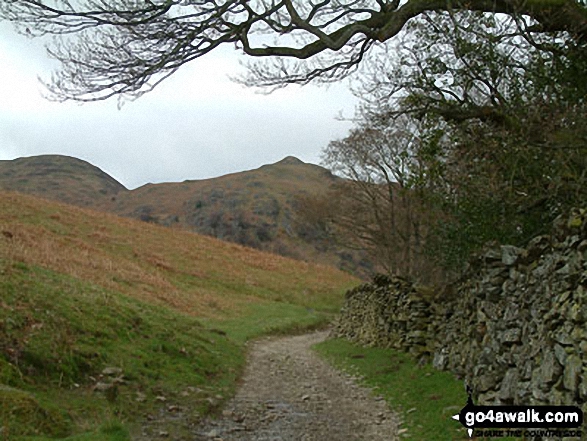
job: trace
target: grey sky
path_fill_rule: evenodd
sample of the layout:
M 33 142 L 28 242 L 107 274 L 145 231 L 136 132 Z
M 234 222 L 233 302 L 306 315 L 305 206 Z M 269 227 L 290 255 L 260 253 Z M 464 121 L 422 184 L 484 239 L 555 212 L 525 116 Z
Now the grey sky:
M 86 104 L 50 102 L 42 97 L 43 87 L 36 77 L 48 78 L 57 65 L 47 58 L 42 40 L 28 39 L 15 33 L 8 23 L 0 22 L 0 160 L 43 154 L 63 154 L 86 160 L 99 167 L 131 189 L 149 182 L 171 182 L 212 177 L 253 168 L 293 155 L 307 162 L 318 163 L 321 149 L 331 140 L 345 136 L 350 127 L 350 123 L 337 121 L 336 116 L 342 111 L 347 117 L 352 115 L 356 100 L 345 85 L 289 87 L 264 96 L 230 81 L 228 77 L 242 71 L 237 53 L 229 47 L 186 65 L 152 92 L 118 110 L 116 99 Z

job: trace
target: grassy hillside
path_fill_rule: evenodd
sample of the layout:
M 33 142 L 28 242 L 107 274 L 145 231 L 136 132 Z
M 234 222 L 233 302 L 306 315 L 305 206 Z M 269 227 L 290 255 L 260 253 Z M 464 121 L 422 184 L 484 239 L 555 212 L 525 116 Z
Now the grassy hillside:
M 143 216 L 144 220 L 150 220 L 157 223 L 173 224 L 174 222 L 193 227 L 206 226 L 205 218 L 215 210 L 247 211 L 275 222 L 288 216 L 295 194 L 321 192 L 328 188 L 336 179 L 327 169 L 311 164 L 306 164 L 291 156 L 274 164 L 265 165 L 257 169 L 230 174 L 215 178 L 200 180 L 190 180 L 178 183 L 147 184 L 117 198 L 110 203 L 100 204 L 108 211 L 131 217 Z
M 357 280 L 332 268 L 307 264 L 194 234 L 89 211 L 14 193 L 0 193 L 0 439 L 16 439 L 21 436 L 53 436 L 75 440 L 124 440 L 131 432 L 137 439 L 167 435 L 182 440 L 202 414 L 214 410 L 231 392 L 242 366 L 245 341 L 259 334 L 317 324 L 341 306 L 343 292 Z
M 312 225 L 299 225 L 300 220 L 297 216 L 299 196 L 326 194 L 332 184 L 339 180 L 327 170 L 319 166 L 305 163 L 293 157 L 288 157 L 276 163 L 265 165 L 257 169 L 227 175 L 216 178 L 175 183 L 149 184 L 132 191 L 121 194 L 113 200 L 103 200 L 96 208 L 121 215 L 163 225 L 181 228 L 282 255 L 331 265 L 358 273 L 369 272 L 370 264 L 358 253 L 343 249 L 316 234 L 305 234 L 314 230 Z
M 18 191 L 80 206 L 90 206 L 113 197 L 119 193 L 127 191 L 125 187 L 113 178 L 98 168 L 85 161 L 71 157 L 59 155 L 44 155 L 11 160 L 0 160 L 0 189 L 8 191 Z
M 299 209 L 299 197 L 326 193 L 337 178 L 324 168 L 289 157 L 274 164 L 265 165 L 257 169 L 209 179 L 176 183 L 149 184 L 131 191 L 127 190 L 113 178 L 87 162 L 61 155 L 46 155 L 0 162 L 0 190 L 16 191 L 162 225 L 184 229 L 255 248 L 298 259 L 330 265 L 362 275 L 369 274 L 372 266 L 360 253 L 337 246 L 315 225 L 296 216 Z

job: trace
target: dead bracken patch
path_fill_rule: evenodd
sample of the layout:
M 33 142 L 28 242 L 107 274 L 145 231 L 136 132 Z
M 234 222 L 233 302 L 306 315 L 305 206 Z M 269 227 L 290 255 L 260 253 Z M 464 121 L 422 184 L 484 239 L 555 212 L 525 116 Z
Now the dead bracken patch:
M 0 248 L 0 258 L 36 265 L 78 278 L 151 303 L 168 305 L 187 313 L 203 317 L 216 317 L 222 315 L 238 315 L 246 304 L 276 300 L 312 307 L 327 305 L 335 308 L 341 304 L 343 290 L 357 283 L 355 278 L 330 267 L 309 264 L 191 233 L 149 224 L 15 193 L 0 192 L 0 237 L 6 245 Z

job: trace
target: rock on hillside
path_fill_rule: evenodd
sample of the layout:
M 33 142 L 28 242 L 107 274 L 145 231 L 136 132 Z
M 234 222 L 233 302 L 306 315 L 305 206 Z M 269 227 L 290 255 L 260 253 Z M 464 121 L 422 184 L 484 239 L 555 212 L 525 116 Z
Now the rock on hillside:
M 113 201 L 103 201 L 99 208 L 120 215 L 172 227 L 177 227 L 255 248 L 294 258 L 328 264 L 352 271 L 356 274 L 365 274 L 371 266 L 358 252 L 349 252 L 332 244 L 327 238 L 311 237 L 305 233 L 312 227 L 305 225 L 303 229 L 296 223 L 298 196 L 317 194 L 328 191 L 333 183 L 340 179 L 323 167 L 306 163 L 290 155 L 278 162 L 261 166 L 256 169 L 203 180 L 189 180 L 179 183 L 148 184 L 119 196 Z
M 99 168 L 85 161 L 71 157 L 59 155 L 42 155 L 36 156 L 0 161 L 0 189 L 5 190 L 26 193 L 75 205 L 88 207 L 94 205 L 98 201 L 111 198 L 122 192 L 128 191 L 124 186 Z

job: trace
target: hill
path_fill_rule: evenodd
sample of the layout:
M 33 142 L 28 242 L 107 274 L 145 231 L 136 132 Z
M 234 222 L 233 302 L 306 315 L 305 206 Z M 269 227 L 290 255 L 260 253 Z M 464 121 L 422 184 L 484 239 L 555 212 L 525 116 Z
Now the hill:
M 275 238 L 283 232 L 293 235 L 292 211 L 296 195 L 320 192 L 327 189 L 336 178 L 327 169 L 311 164 L 306 164 L 295 158 L 289 157 L 277 163 L 263 166 L 257 169 L 204 180 L 192 180 L 176 183 L 148 184 L 127 193 L 123 194 L 111 201 L 103 201 L 95 206 L 106 211 L 168 226 L 177 225 L 206 234 L 248 245 L 257 245 Z
M 92 206 L 102 200 L 107 199 L 127 190 L 123 185 L 97 167 L 85 161 L 71 157 L 59 155 L 42 155 L 38 156 L 20 158 L 13 160 L 0 160 L 0 189 L 8 191 L 17 191 L 80 206 Z
M 243 364 L 244 341 L 267 332 L 317 324 L 341 306 L 345 289 L 355 284 L 358 280 L 333 268 L 308 264 L 177 229 L 171 229 L 19 194 L 0 192 L 0 404 L 1 434 L 6 439 L 17 439 L 21 435 L 65 436 L 86 433 L 67 440 L 124 440 L 126 431 L 152 439 L 166 433 L 178 440 L 201 415 L 214 410 L 232 391 Z
M 51 155 L 0 162 L 0 189 L 19 191 L 169 227 L 180 228 L 296 259 L 331 265 L 364 277 L 372 271 L 372 265 L 360 252 L 346 250 L 334 243 L 315 226 L 297 216 L 300 197 L 326 193 L 334 182 L 341 180 L 320 166 L 305 163 L 294 157 L 287 157 L 277 163 L 265 165 L 256 169 L 203 180 L 190 180 L 179 183 L 148 184 L 130 191 L 99 169 L 83 161 Z
M 298 259 L 328 264 L 349 270 L 355 270 L 366 263 L 355 253 L 351 253 L 321 238 L 318 234 L 308 235 L 307 231 L 314 227 L 300 224 L 297 217 L 298 199 L 303 196 L 325 193 L 338 178 L 322 167 L 305 163 L 293 157 L 288 157 L 281 161 L 253 170 L 230 174 L 216 178 L 178 183 L 149 184 L 132 191 L 121 194 L 114 200 L 103 200 L 96 208 L 121 215 L 172 227 L 178 227 L 255 248 Z

